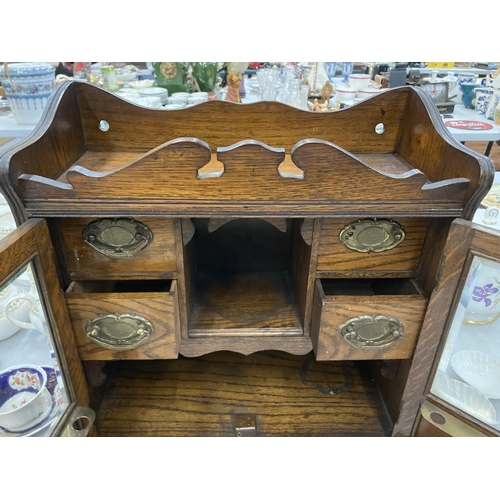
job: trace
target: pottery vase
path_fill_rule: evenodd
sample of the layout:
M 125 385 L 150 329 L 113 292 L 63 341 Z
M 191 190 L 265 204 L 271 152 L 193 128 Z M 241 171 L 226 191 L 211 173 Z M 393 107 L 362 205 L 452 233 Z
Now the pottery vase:
M 475 89 L 476 93 L 475 110 L 478 114 L 485 115 L 492 97 L 494 91 L 493 87 L 484 87 L 482 86 Z

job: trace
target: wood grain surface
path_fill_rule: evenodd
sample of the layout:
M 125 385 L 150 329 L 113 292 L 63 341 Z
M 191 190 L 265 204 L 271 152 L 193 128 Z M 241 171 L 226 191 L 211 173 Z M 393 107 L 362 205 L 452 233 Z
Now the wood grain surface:
M 89 395 L 84 373 L 75 342 L 71 322 L 63 293 L 60 287 L 55 261 L 55 255 L 50 239 L 46 220 L 32 219 L 0 240 L 0 284 L 4 283 L 15 273 L 30 262 L 34 265 L 33 270 L 39 284 L 39 293 L 53 337 L 56 350 L 62 371 L 67 379 L 70 399 L 81 406 L 89 406 Z
M 175 280 L 169 293 L 152 292 L 146 293 L 66 293 L 66 298 L 81 359 L 86 360 L 146 359 L 172 359 L 177 357 L 179 345 L 174 313 Z M 151 337 L 134 349 L 130 350 L 112 350 L 101 346 L 87 337 L 85 328 L 87 323 L 99 315 L 113 314 L 122 313 L 136 314 L 150 321 L 153 325 L 154 331 Z
M 195 205 L 204 206 L 208 203 L 265 203 L 271 200 L 302 205 L 307 201 L 311 203 L 336 204 L 340 202 L 359 203 L 363 200 L 368 203 L 384 200 L 410 204 L 422 203 L 436 208 L 448 206 L 458 208 L 464 205 L 469 180 L 452 177 L 439 183 L 432 183 L 420 170 L 413 170 L 403 175 L 389 174 L 363 162 L 359 158 L 329 142 L 311 139 L 298 142 L 292 153 L 292 161 L 305 173 L 303 179 L 279 176 L 278 168 L 285 156 L 268 149 L 264 143 L 248 143 L 226 152 L 217 153 L 217 158 L 224 163 L 225 171 L 220 177 L 198 178 L 197 171 L 211 161 L 212 155 L 206 144 L 194 138 L 182 138 L 162 145 L 113 171 L 98 173 L 75 166 L 66 174 L 67 184 L 23 174 L 19 179 L 23 197 L 32 200 L 55 199 L 86 203 L 91 199 L 122 204 L 131 200 L 169 204 L 189 201 Z
M 173 219 L 158 217 L 141 217 L 136 219 L 148 226 L 153 234 L 153 241 L 135 255 L 125 258 L 117 258 L 109 257 L 99 252 L 86 243 L 83 238 L 82 233 L 86 226 L 97 219 L 91 218 L 59 218 L 58 222 L 63 241 L 66 264 L 71 280 L 106 279 L 158 279 L 173 278 L 177 276 L 177 271 L 173 225 Z
M 418 88 L 404 87 L 390 90 L 345 110 L 329 113 L 316 113 L 299 110 L 274 102 L 262 102 L 246 105 L 217 101 L 208 102 L 180 111 L 164 111 L 140 108 L 90 84 L 72 82 L 58 87 L 48 107 L 46 118 L 35 134 L 36 139 L 45 136 L 43 141 L 31 141 L 27 147 L 19 148 L 1 164 L 0 173 L 18 191 L 24 188 L 25 206 L 32 215 L 111 214 L 110 200 L 115 200 L 115 213 L 134 200 L 138 201 L 137 215 L 156 209 L 158 214 L 227 216 L 236 214 L 313 215 L 334 215 L 334 207 L 356 215 L 371 211 L 380 215 L 381 203 L 395 216 L 409 210 L 416 214 L 432 213 L 436 216 L 461 215 L 464 206 L 469 217 L 494 179 L 491 161 L 455 141 L 444 125 L 429 97 Z M 267 147 L 284 149 L 287 158 L 305 172 L 304 179 L 281 177 L 277 167 L 284 160 Z M 196 178 L 198 169 L 213 161 L 212 155 L 222 156 L 226 169 L 220 178 Z M 74 189 L 58 189 L 46 184 L 18 179 L 22 173 L 73 182 Z M 90 177 L 73 171 L 62 177 L 63 171 L 81 160 L 84 167 L 102 173 Z M 161 145 L 178 140 L 201 141 L 205 146 L 197 149 L 176 143 L 166 148 Z M 106 133 L 99 129 L 99 120 L 106 120 L 111 127 Z M 131 163 L 128 167 L 109 175 L 100 176 L 114 168 Z M 62 123 L 68 123 L 72 133 L 60 130 Z M 385 126 L 381 135 L 374 130 L 379 123 Z M 242 141 L 248 142 L 240 147 L 226 149 Z M 301 200 L 314 201 L 314 206 L 301 204 Z M 53 140 L 61 134 L 63 145 Z M 43 168 L 34 167 L 42 158 Z M 55 153 L 58 159 L 51 164 L 50 159 Z
M 401 135 L 396 149 L 401 158 L 417 169 L 421 170 L 434 182 L 452 177 L 463 177 L 470 180 L 467 195 L 468 200 L 464 209 L 463 217 L 467 219 L 472 217 L 479 203 L 491 187 L 494 175 L 494 166 L 492 161 L 488 158 L 475 152 L 470 155 L 463 155 L 473 151 L 458 142 L 451 134 L 445 125 L 436 107 L 424 107 L 418 98 L 417 93 L 408 96 L 406 113 L 413 118 L 403 122 L 400 131 Z
M 320 360 L 338 360 L 401 359 L 411 358 L 425 313 L 427 300 L 419 294 L 415 288 L 413 295 L 370 295 L 370 291 L 341 295 L 327 295 L 323 290 L 321 280 L 317 280 L 317 290 L 314 301 L 321 303 L 322 307 L 314 306 L 314 314 L 320 314 L 320 319 L 313 319 L 314 328 L 311 332 L 311 336 L 315 350 L 316 358 Z M 387 315 L 397 318 L 403 325 L 405 330 L 404 337 L 398 342 L 389 348 L 381 350 L 364 350 L 352 346 L 343 339 L 338 332 L 338 327 L 351 319 L 366 315 Z M 356 283 L 353 279 L 351 287 L 356 288 Z
M 415 277 L 428 225 L 428 220 L 420 218 L 398 218 L 393 220 L 402 226 L 406 234 L 405 239 L 396 247 L 383 252 L 373 252 L 365 253 L 352 250 L 342 244 L 339 238 L 340 232 L 348 225 L 352 223 L 354 219 L 322 219 L 317 269 L 324 277 L 327 271 L 333 271 L 337 273 L 346 272 L 353 276 L 357 271 L 366 275 L 372 271 L 379 274 L 383 272 L 401 272 L 405 271 L 408 276 Z
M 402 396 L 400 416 L 395 426 L 394 432 L 403 435 L 410 435 L 428 379 L 432 365 L 436 358 L 437 349 L 447 323 L 457 287 L 460 279 L 466 279 L 462 275 L 464 265 L 475 233 L 470 224 L 464 221 L 453 221 L 442 258 L 441 273 L 438 279 L 438 284 L 431 295 L 426 315 L 415 351 L 410 370 L 407 383 Z M 498 245 L 495 250 L 491 246 L 488 250 L 498 252 Z M 496 246 L 495 239 L 490 237 L 492 244 Z
M 317 363 L 312 355 L 295 356 L 274 352 L 267 352 L 247 356 L 231 353 L 214 353 L 195 359 L 180 358 L 176 361 L 118 362 L 97 420 L 99 436 L 236 436 L 235 417 L 242 414 L 256 416 L 256 436 L 387 436 L 392 427 L 366 365 L 353 362 L 331 363 Z
M 189 324 L 189 336 L 222 335 L 303 335 L 302 322 L 289 273 L 276 273 L 238 273 L 232 274 L 198 273 L 196 282 L 195 301 Z

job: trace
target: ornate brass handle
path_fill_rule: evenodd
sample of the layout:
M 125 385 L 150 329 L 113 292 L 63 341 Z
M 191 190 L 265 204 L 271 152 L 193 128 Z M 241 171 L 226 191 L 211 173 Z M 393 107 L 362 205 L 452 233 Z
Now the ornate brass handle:
M 366 350 L 382 350 L 390 347 L 401 340 L 404 336 L 404 325 L 395 317 L 384 315 L 364 315 L 349 320 L 338 327 L 338 332 L 343 339 L 351 345 L 359 349 Z
M 133 314 L 119 314 L 115 314 L 99 315 L 87 323 L 86 328 L 87 335 L 91 340 L 108 349 L 115 350 L 128 350 L 136 348 L 151 336 L 154 330 L 152 323 L 148 320 L 140 316 Z
M 340 232 L 339 236 L 340 242 L 350 249 L 360 252 L 380 252 L 392 249 L 401 243 L 405 238 L 406 234 L 402 226 L 398 223 L 391 220 L 373 218 L 375 219 L 365 219 L 356 221 L 349 224 Z
M 147 225 L 133 219 L 125 218 L 119 218 L 117 219 L 98 219 L 88 224 L 84 229 L 82 234 L 85 242 L 97 251 L 109 257 L 118 258 L 125 258 L 133 256 L 150 244 L 153 239 L 153 233 Z

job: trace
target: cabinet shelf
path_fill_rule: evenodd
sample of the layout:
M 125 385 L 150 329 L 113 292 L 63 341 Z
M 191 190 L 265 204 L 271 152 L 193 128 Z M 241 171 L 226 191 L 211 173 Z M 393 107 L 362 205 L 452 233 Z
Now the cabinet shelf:
M 194 305 L 190 316 L 189 337 L 216 335 L 256 335 L 260 336 L 279 335 L 303 335 L 303 329 L 289 273 L 254 272 L 250 273 L 217 274 L 213 273 L 200 273 L 197 277 Z

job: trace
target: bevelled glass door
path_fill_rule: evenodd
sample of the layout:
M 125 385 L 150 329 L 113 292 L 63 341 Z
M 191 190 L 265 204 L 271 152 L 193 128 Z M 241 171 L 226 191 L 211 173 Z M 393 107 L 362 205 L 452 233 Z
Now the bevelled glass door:
M 449 330 L 433 381 L 430 392 L 453 406 L 500 432 L 500 262 L 494 259 L 473 255 Z
M 46 221 L 33 219 L 0 240 L 0 437 L 16 437 L 66 435 L 75 436 L 87 434 L 96 415 L 86 407 L 88 399 L 81 366 L 73 354 L 76 350 L 62 292 L 59 286 Z M 72 362 L 68 364 L 68 356 L 72 358 Z

